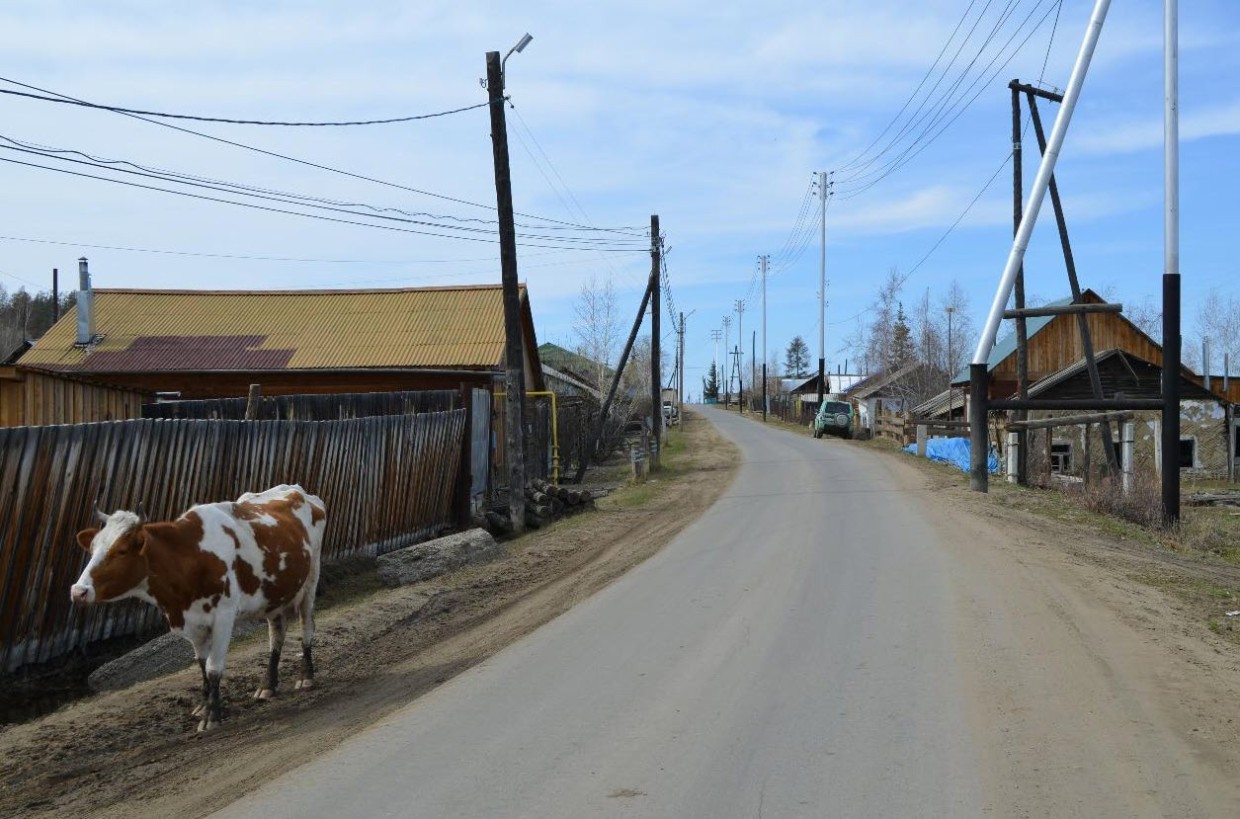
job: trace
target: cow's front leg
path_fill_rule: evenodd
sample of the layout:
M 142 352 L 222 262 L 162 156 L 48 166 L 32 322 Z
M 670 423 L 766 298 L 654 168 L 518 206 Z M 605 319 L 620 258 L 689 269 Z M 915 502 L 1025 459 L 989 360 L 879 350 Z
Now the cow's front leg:
M 279 661 L 286 633 L 286 616 L 281 612 L 268 619 L 269 631 L 269 657 L 266 683 L 265 687 L 260 687 L 255 694 L 255 699 L 264 701 L 272 698 L 275 694 L 278 685 Z

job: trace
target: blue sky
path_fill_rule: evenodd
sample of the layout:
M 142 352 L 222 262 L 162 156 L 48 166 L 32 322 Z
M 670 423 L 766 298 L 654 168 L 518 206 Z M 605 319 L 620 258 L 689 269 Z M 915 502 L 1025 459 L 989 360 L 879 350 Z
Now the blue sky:
M 507 64 L 515 207 L 525 213 L 602 226 L 643 226 L 657 212 L 667 235 L 673 298 L 688 318 L 688 384 L 695 385 L 714 352 L 708 334 L 750 289 L 756 257 L 783 247 L 813 171 L 840 168 L 877 137 L 925 75 L 967 7 L 975 18 L 984 1 L 756 3 L 723 10 L 711 2 L 473 3 L 125 3 L 13 2 L 0 7 L 0 76 L 105 104 L 243 118 L 346 119 L 425 113 L 481 102 L 485 51 L 505 51 L 527 30 L 535 41 Z M 0 281 L 8 288 L 47 284 L 52 266 L 71 276 L 78 255 L 89 255 L 97 286 L 240 288 L 371 287 L 497 281 L 496 245 L 417 236 L 255 212 L 0 163 L 0 254 Z M 1161 1 L 1121 0 L 1113 4 L 1058 170 L 1082 283 L 1129 304 L 1159 295 L 1162 268 Z M 949 128 L 904 168 L 855 198 L 833 200 L 828 218 L 828 363 L 835 369 L 842 337 L 853 330 L 888 268 L 911 269 L 958 217 L 1010 151 L 1008 79 L 1036 80 L 1046 59 L 1045 82 L 1064 87 L 1092 5 L 1084 0 L 1065 0 L 1048 58 L 1051 15 Z M 1201 300 L 1240 289 L 1232 245 L 1238 212 L 1229 194 L 1240 174 L 1240 6 L 1232 0 L 1181 3 L 1183 274 L 1187 338 Z M 110 114 L 2 96 L 2 136 L 270 188 L 460 218 L 492 218 L 493 212 L 309 169 Z M 374 128 L 296 129 L 194 125 L 215 135 L 470 202 L 494 203 L 487 111 L 481 109 L 435 120 Z M 1011 181 L 1006 170 L 905 286 L 907 303 L 956 279 L 970 295 L 974 323 L 980 325 L 1011 243 Z M 520 249 L 521 278 L 529 282 L 540 340 L 572 345 L 572 300 L 585 277 L 613 277 L 626 326 L 644 287 L 648 255 Z M 817 237 L 801 258 L 769 279 L 768 344 L 773 352 L 801 333 L 817 357 Z M 1028 290 L 1049 300 L 1067 293 L 1050 207 L 1043 212 L 1027 262 Z M 1053 0 L 992 0 L 968 56 L 1002 7 L 1015 10 L 1004 32 L 1053 8 Z M 219 254 L 341 260 L 299 263 L 166 255 L 88 248 L 88 244 Z M 751 296 L 745 331 L 758 328 L 759 303 Z M 1034 174 L 1032 131 L 1026 139 L 1026 180 Z

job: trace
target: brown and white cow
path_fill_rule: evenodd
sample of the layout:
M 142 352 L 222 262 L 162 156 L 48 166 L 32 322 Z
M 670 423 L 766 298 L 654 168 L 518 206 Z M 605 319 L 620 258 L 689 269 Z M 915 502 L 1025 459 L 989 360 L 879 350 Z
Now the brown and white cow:
M 303 631 L 303 671 L 296 688 L 311 688 L 313 681 L 314 606 L 326 512 L 323 502 L 298 486 L 281 485 L 258 494 L 246 493 L 235 502 L 195 505 L 172 522 L 148 522 L 133 512 L 119 510 L 101 518 L 104 526 L 80 531 L 76 540 L 91 555 L 88 564 L 71 590 L 72 602 L 83 605 L 135 597 L 159 606 L 170 627 L 191 642 L 203 676 L 203 701 L 193 714 L 202 717 L 198 730 L 213 728 L 221 718 L 219 686 L 235 620 L 267 618 L 269 626 L 270 652 L 266 685 L 255 693 L 256 699 L 269 699 L 277 689 L 279 659 L 286 631 L 286 619 L 299 613 Z

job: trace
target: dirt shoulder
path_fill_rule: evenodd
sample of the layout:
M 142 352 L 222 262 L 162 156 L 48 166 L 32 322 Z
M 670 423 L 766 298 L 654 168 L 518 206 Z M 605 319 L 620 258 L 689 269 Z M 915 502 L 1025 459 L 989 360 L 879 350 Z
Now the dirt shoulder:
M 832 443 L 864 447 L 885 459 L 894 484 L 912 493 L 954 559 L 961 674 L 990 802 L 1011 815 L 1080 815 L 1081 805 L 1109 805 L 1098 816 L 1174 815 L 1199 816 L 1240 815 L 1240 691 L 1240 655 L 1233 633 L 1217 627 L 1226 610 L 1240 609 L 1240 567 L 1209 556 L 1175 552 L 1144 531 L 1086 511 L 1053 492 L 995 485 L 987 496 L 969 491 L 964 473 L 872 443 Z
M 265 668 L 266 640 L 259 635 L 234 644 L 224 685 L 226 723 L 211 734 L 195 734 L 190 711 L 199 696 L 196 669 L 77 702 L 39 720 L 0 731 L 0 816 L 51 816 L 200 817 L 230 803 L 249 790 L 298 765 L 493 654 L 583 600 L 662 548 L 715 501 L 736 474 L 738 451 L 698 414 L 687 412 L 683 425 L 672 433 L 664 455 L 667 469 L 645 485 L 623 488 L 598 502 L 598 509 L 506 543 L 503 559 L 395 590 L 379 588 L 369 572 L 341 575 L 324 596 L 334 604 L 319 614 L 316 641 L 317 689 L 293 693 L 298 651 L 285 651 L 281 696 L 266 704 L 250 700 Z M 622 468 L 611 475 L 622 482 Z

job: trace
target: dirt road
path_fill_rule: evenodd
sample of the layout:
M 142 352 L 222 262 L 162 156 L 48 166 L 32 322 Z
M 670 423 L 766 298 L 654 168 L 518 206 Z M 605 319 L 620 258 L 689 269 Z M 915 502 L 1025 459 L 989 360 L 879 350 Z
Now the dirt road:
M 188 733 L 194 678 L 188 674 L 97 699 L 0 735 L 0 811 L 8 815 L 199 816 L 221 808 L 224 816 L 408 815 L 485 817 L 630 816 L 1240 816 L 1240 669 L 1235 644 L 1214 635 L 1173 596 L 1134 577 L 1195 569 L 979 498 L 911 463 L 839 441 L 816 441 L 712 412 L 723 433 L 738 443 L 745 462 L 731 482 L 733 454 L 718 441 L 699 448 L 700 467 L 644 508 L 619 506 L 530 540 L 503 562 L 337 608 L 325 618 L 323 689 L 260 707 L 241 698 L 259 679 L 262 645 L 247 645 L 233 657 L 231 723 L 205 739 Z M 688 433 L 706 444 L 709 425 L 691 419 Z
M 354 811 L 387 816 L 481 817 L 962 816 L 1240 816 L 1236 717 L 1240 712 L 1234 650 L 1178 616 L 1161 591 L 1126 578 L 1132 567 L 1071 529 L 1032 522 L 940 484 L 911 464 L 837 441 L 814 441 L 717 413 L 711 415 L 745 453 L 740 475 L 720 501 L 656 556 L 561 617 L 415 703 L 222 811 L 220 817 L 297 817 Z

